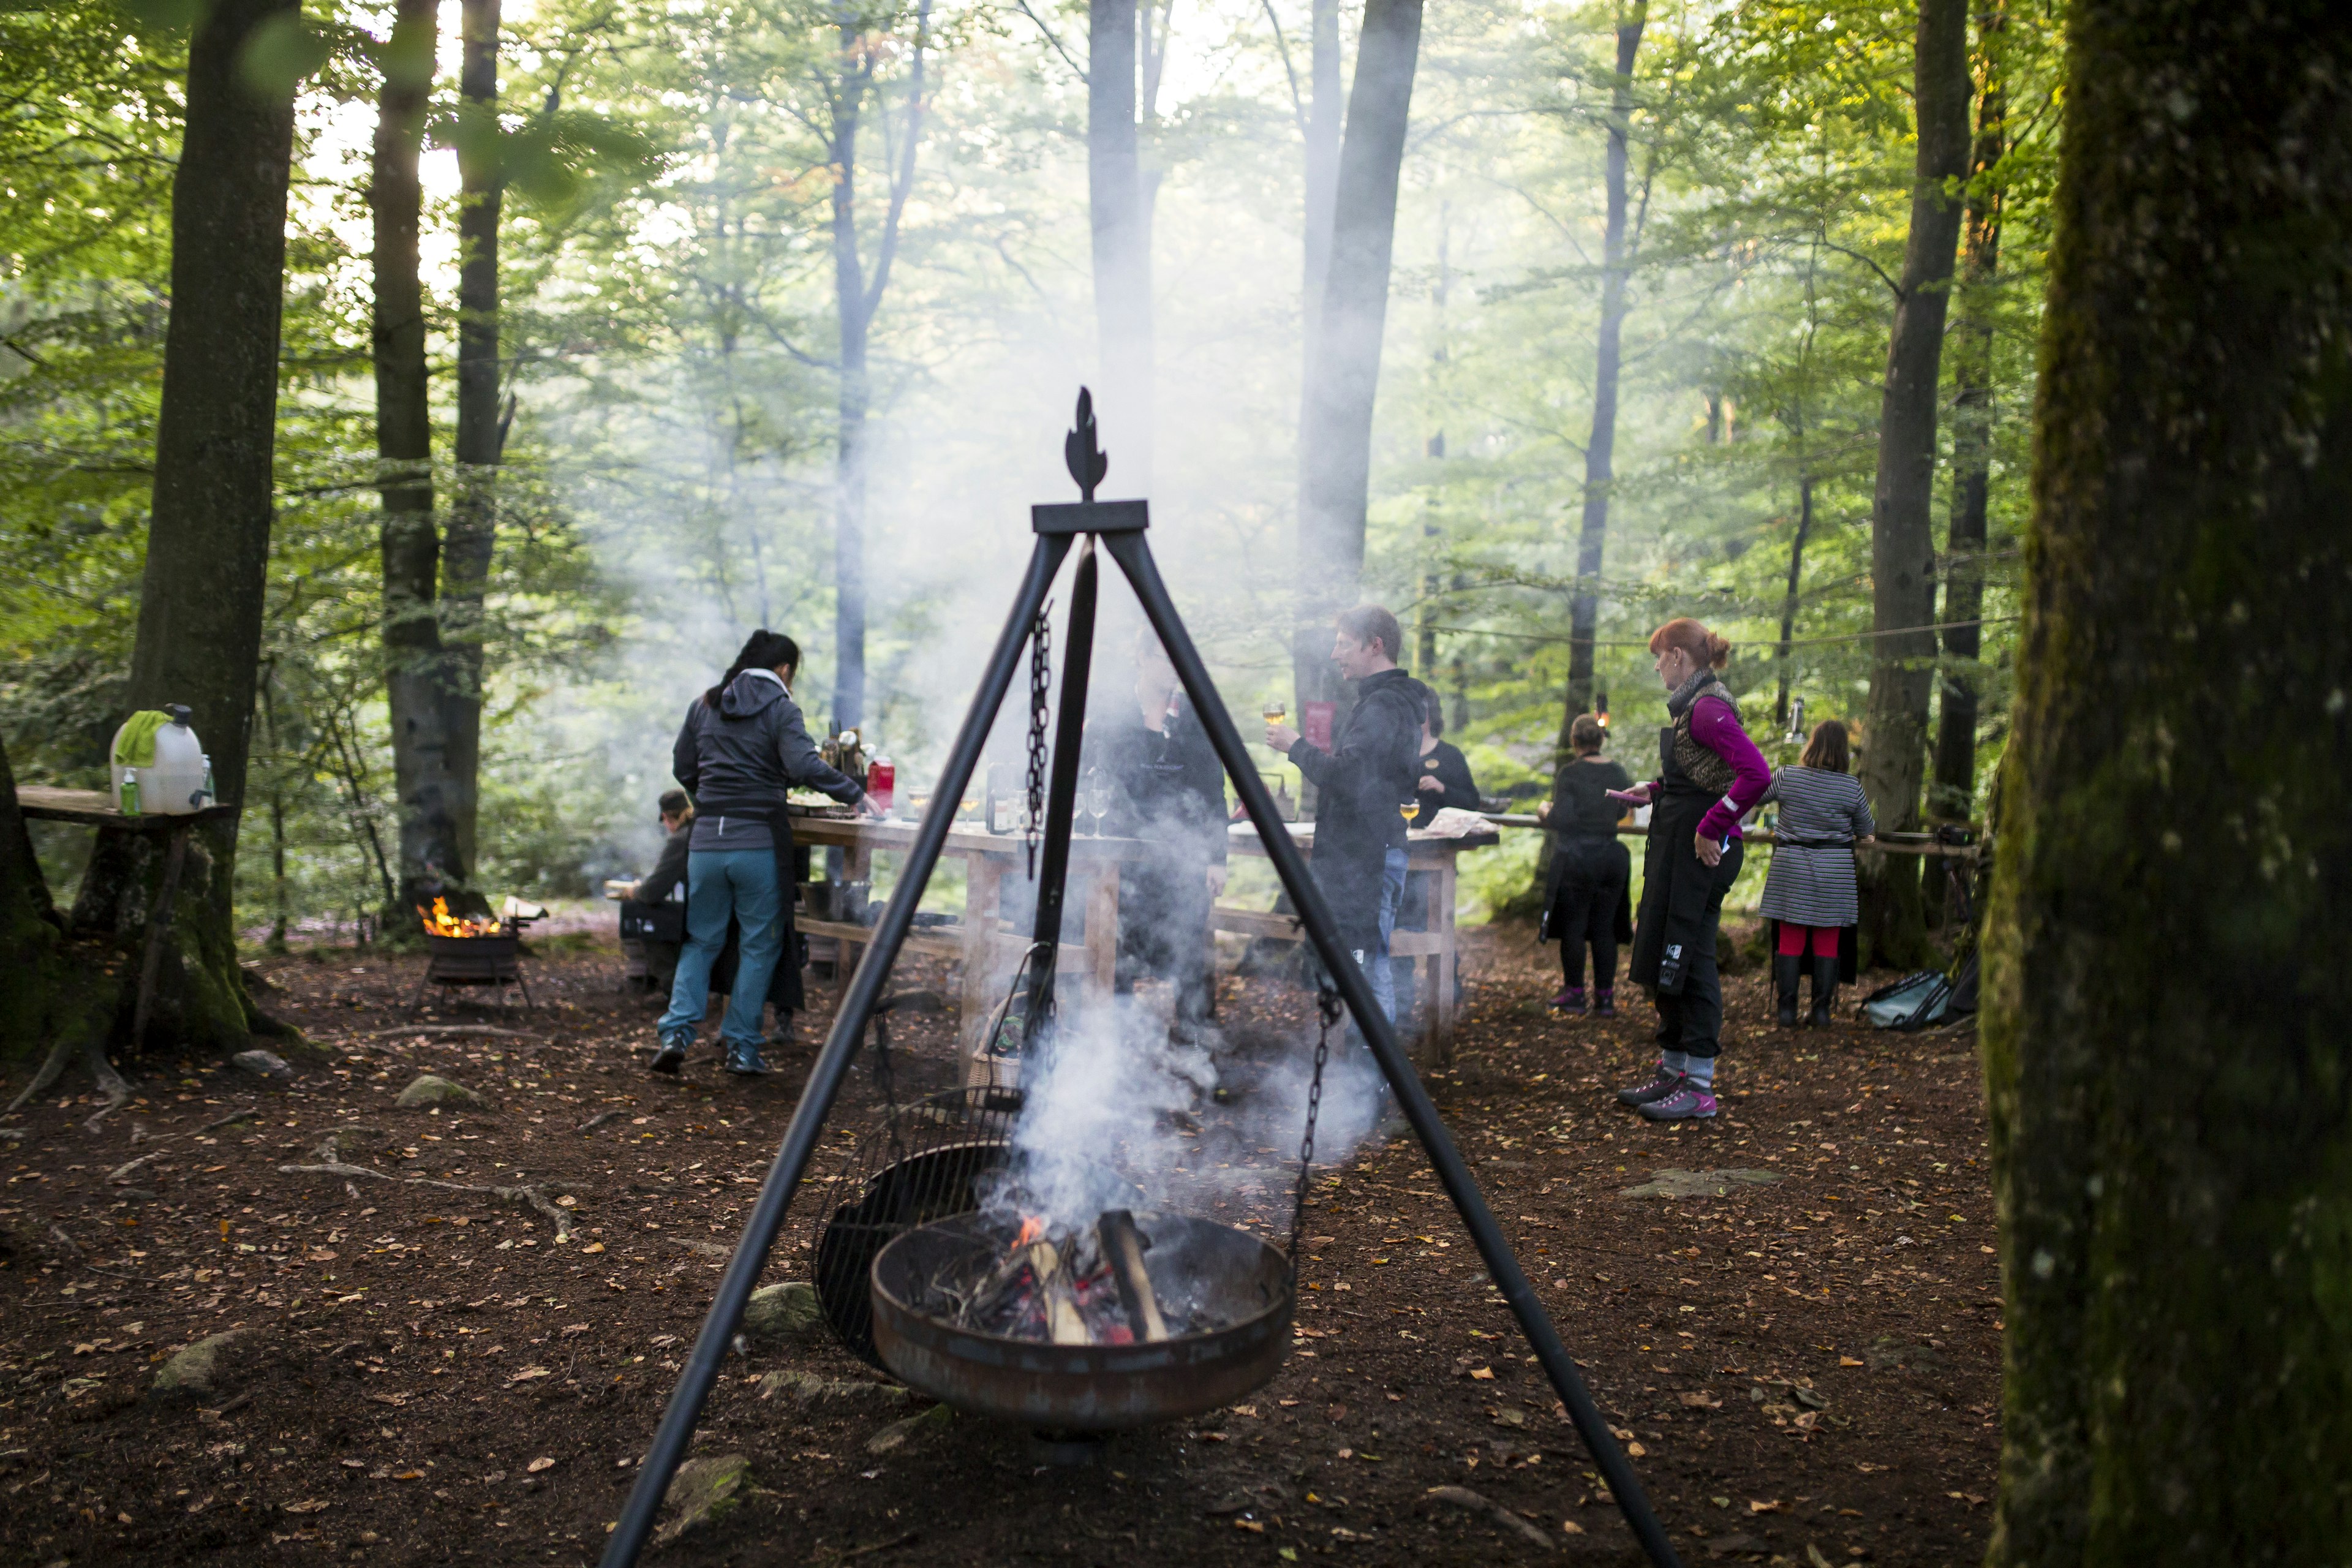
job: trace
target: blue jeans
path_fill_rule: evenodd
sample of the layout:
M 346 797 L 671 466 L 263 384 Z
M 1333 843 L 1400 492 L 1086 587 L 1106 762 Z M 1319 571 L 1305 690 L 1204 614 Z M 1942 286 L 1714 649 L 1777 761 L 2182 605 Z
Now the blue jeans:
M 666 1040 L 675 1030 L 690 1037 L 707 1011 L 709 973 L 724 946 L 730 913 L 740 930 L 736 979 L 720 1031 L 721 1043 L 730 1050 L 755 1047 L 761 1039 L 761 1014 L 774 969 L 782 955 L 782 906 L 774 850 L 764 848 L 689 853 L 686 942 L 680 952 L 669 1006 L 656 1027 Z
M 1389 952 L 1406 882 L 1408 852 L 1402 848 L 1390 848 L 1385 852 L 1378 922 L 1379 942 L 1377 952 L 1367 952 L 1364 966 L 1375 998 L 1386 1017 L 1393 1024 L 1397 1015 L 1394 982 Z

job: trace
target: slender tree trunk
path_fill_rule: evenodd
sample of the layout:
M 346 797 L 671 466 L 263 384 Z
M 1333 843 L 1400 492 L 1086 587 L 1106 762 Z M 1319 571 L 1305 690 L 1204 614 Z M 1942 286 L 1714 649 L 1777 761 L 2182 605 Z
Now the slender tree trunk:
M 1618 408 L 1622 324 L 1626 314 L 1630 261 L 1627 238 L 1630 121 L 1633 110 L 1633 78 L 1646 15 L 1646 0 L 1634 0 L 1619 14 L 1606 155 L 1602 286 L 1596 348 L 1593 415 L 1588 447 L 1577 565 L 1578 586 L 1571 602 L 1570 665 L 1556 751 L 1556 766 L 1571 757 L 1569 731 L 1576 717 L 1592 707 L 1599 586 L 1613 477 L 1613 448 Z
M 1121 489 L 1139 495 L 1149 487 L 1152 421 L 1152 333 L 1148 215 L 1139 159 L 1138 107 L 1138 0 L 1090 0 L 1088 69 L 1088 170 L 1093 269 L 1102 381 L 1096 405 L 1105 447 L 1126 470 Z
M 185 702 L 208 752 L 222 802 L 243 805 L 264 619 L 267 563 L 273 520 L 273 458 L 292 121 L 291 86 L 265 93 L 242 68 L 246 47 L 258 29 L 295 13 L 293 0 L 219 0 L 197 28 L 190 49 L 184 140 L 173 188 L 171 300 L 149 533 L 128 701 L 135 709 Z M 203 1050 L 241 1045 L 255 1018 L 236 962 L 232 908 L 236 820 L 199 832 L 189 857 L 150 1031 Z M 142 933 L 162 875 L 161 835 L 101 834 L 75 906 L 76 927 L 128 944 Z
M 1337 696 L 1339 683 L 1328 664 L 1329 643 L 1327 607 L 1311 591 L 1306 576 L 1306 510 L 1311 485 L 1309 471 L 1317 454 L 1307 437 L 1318 384 L 1318 347 L 1323 331 L 1324 300 L 1328 276 L 1342 134 L 1343 68 L 1337 0 L 1311 0 L 1309 89 L 1304 142 L 1304 214 L 1301 302 L 1301 368 L 1297 494 L 1302 523 L 1297 618 L 1293 634 L 1294 684 L 1298 703 Z M 1303 806 L 1311 816 L 1313 786 L 1305 784 Z
M 1936 597 L 1932 510 L 1942 343 L 1962 208 L 1958 185 L 1968 173 L 1971 88 L 1968 49 L 1968 0 L 1920 0 L 1915 38 L 1916 160 L 1908 236 L 1883 388 L 1873 526 L 1874 656 L 1860 773 L 1882 830 L 1913 830 L 1917 825 L 1937 639 L 1932 626 Z M 1862 869 L 1865 961 L 1906 966 L 1929 960 L 1915 858 L 1866 855 Z
M 452 883 L 470 889 L 478 869 L 479 766 L 486 662 L 485 605 L 493 556 L 498 511 L 497 468 L 501 458 L 499 247 L 502 183 L 492 130 L 499 103 L 499 0 L 464 0 L 461 98 L 477 129 L 460 160 L 457 406 L 455 450 L 457 491 L 443 550 L 440 623 L 445 649 L 443 689 L 452 851 L 457 864 L 443 868 Z
M 1334 195 L 1331 247 L 1301 437 L 1303 474 L 1298 549 L 1301 614 L 1293 658 L 1302 697 L 1335 695 L 1338 685 L 1328 662 L 1332 616 L 1357 597 L 1364 551 L 1371 431 L 1388 296 L 1399 182 L 1422 25 L 1423 0 L 1367 0 Z
M 1786 726 L 1790 714 L 1794 622 L 1800 599 L 1803 555 L 1814 521 L 1814 484 L 1811 473 L 1801 471 L 1798 484 L 1800 502 L 1798 522 L 1792 537 L 1776 658 L 1779 672 L 1774 720 L 1776 726 Z M 1798 442 L 1802 441 L 1801 426 Z
M 2344 889 L 2352 886 L 2352 384 L 2344 322 L 2352 309 L 2352 11 L 2320 0 L 2253 7 L 2234 0 L 2081 0 L 2074 5 L 2036 425 L 2033 516 L 2012 732 L 2000 787 L 2000 861 L 1988 940 L 1983 1034 L 2007 1315 L 2000 1494 L 1988 1561 L 1996 1566 L 2336 1563 L 2352 1536 L 2352 1039 L 2343 1028 Z
M 1978 94 L 1977 126 L 1963 224 L 1964 249 L 1954 342 L 1954 478 L 1944 584 L 1944 653 L 1927 816 L 1937 822 L 1967 822 L 1974 813 L 1977 737 L 1981 687 L 1980 649 L 1991 445 L 1993 317 L 1991 292 L 1997 270 L 2002 203 L 1994 171 L 2005 153 L 2005 100 L 1999 54 L 2006 16 L 1997 1 L 1979 26 L 1982 83 Z M 1936 858 L 1922 872 L 1925 910 L 1931 922 L 1940 924 L 1948 890 L 1948 862 Z
M 419 159 L 435 48 L 436 9 L 434 0 L 400 0 L 383 64 L 372 172 L 373 324 L 372 340 L 376 400 L 384 614 L 382 632 L 399 816 L 400 905 L 414 906 L 441 879 L 443 868 L 466 868 L 458 851 L 442 682 L 445 674 L 437 608 L 440 542 L 434 512 L 426 337 L 419 254 L 422 206 Z M 384 911 L 394 931 L 409 923 L 404 907 Z

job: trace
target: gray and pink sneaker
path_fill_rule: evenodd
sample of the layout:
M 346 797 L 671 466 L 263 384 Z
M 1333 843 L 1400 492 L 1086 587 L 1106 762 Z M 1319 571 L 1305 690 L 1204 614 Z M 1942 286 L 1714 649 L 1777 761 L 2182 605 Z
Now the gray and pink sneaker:
M 1717 1114 L 1717 1102 L 1709 1087 L 1700 1085 L 1685 1079 L 1675 1092 L 1654 1100 L 1640 1104 L 1637 1109 L 1645 1119 L 1662 1121 L 1710 1119 Z
M 1622 1105 L 1640 1108 L 1665 1099 L 1678 1091 L 1685 1081 L 1683 1073 L 1669 1071 L 1661 1064 L 1654 1068 L 1653 1077 L 1642 1084 L 1619 1090 L 1616 1098 Z

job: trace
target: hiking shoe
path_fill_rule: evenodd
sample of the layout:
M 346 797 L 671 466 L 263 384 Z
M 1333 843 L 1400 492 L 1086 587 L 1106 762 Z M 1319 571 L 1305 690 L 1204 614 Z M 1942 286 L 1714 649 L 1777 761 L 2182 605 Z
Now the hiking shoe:
M 1594 1003 L 1592 1012 L 1594 1016 L 1606 1018 L 1615 1016 L 1613 988 L 1603 987 L 1596 990 L 1593 994 Z
M 1650 1079 L 1639 1085 L 1618 1091 L 1617 1099 L 1621 1104 L 1630 1107 L 1640 1108 L 1668 1098 L 1682 1089 L 1685 1083 L 1685 1076 L 1680 1073 L 1668 1071 L 1662 1065 L 1657 1067 Z
M 770 1070 L 762 1058 L 758 1046 L 756 1044 L 730 1050 L 725 1069 L 734 1075 L 743 1077 L 764 1077 Z
M 686 1059 L 687 1048 L 691 1043 L 691 1035 L 677 1033 L 662 1037 L 659 1048 L 649 1064 L 650 1070 L 661 1074 L 674 1076 L 680 1072 Z
M 1657 1100 L 1639 1105 L 1639 1112 L 1646 1119 L 1661 1121 L 1709 1119 L 1717 1114 L 1717 1102 L 1710 1089 L 1686 1081 L 1673 1093 Z
M 1585 991 L 1580 987 L 1564 987 L 1549 1004 L 1551 1008 L 1568 1016 L 1584 1016 L 1587 1010 Z

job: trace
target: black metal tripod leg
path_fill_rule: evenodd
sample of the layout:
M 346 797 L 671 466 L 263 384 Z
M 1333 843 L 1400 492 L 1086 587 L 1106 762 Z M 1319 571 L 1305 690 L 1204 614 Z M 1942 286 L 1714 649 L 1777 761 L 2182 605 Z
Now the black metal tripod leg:
M 1072 542 L 1067 536 L 1040 536 L 1013 607 L 940 775 L 894 893 L 851 981 L 722 1280 L 602 1559 L 604 1568 L 625 1568 L 636 1563 L 769 1253 L 887 976 L 913 923 L 917 904 L 944 846 L 958 802 L 975 768 L 994 717 L 1013 679 L 1034 619 Z
M 1034 1048 L 1040 1029 L 1050 1029 L 1069 858 L 1069 846 L 1082 749 L 1097 593 L 1098 569 L 1094 538 L 1086 539 L 1074 571 L 1036 902 L 1032 950 L 1038 954 L 1031 972 L 1025 1006 L 1024 1048 Z M 1090 929 L 1087 937 L 1089 946 L 1101 938 Z
M 1169 655 L 1301 919 L 1305 931 L 1324 963 L 1482 1257 L 1490 1277 L 1513 1311 L 1623 1514 L 1651 1560 L 1662 1568 L 1679 1568 L 1677 1558 L 1628 1460 L 1610 1432 L 1550 1321 L 1370 989 L 1368 978 L 1339 942 L 1331 911 L 1286 829 L 1177 613 L 1142 535 L 1106 534 L 1103 543 L 1124 571 Z

